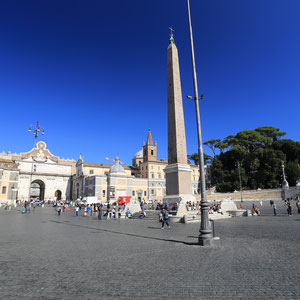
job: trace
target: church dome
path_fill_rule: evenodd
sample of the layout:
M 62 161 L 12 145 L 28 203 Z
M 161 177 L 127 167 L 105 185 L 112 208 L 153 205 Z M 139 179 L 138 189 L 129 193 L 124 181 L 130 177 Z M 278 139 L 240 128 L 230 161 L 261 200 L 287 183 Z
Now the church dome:
M 125 174 L 125 170 L 120 164 L 120 162 L 118 156 L 117 156 L 115 160 L 115 165 L 113 165 L 110 169 L 109 173 L 112 174 L 114 174 L 118 173 Z
M 143 151 L 141 148 L 141 150 L 137 152 L 134 156 L 134 160 L 135 159 L 143 158 Z

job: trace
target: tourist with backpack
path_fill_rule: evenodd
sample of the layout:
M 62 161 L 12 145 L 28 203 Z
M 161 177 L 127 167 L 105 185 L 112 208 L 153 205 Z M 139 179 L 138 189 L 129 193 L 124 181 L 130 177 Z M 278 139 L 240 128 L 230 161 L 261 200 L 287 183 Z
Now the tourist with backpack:
M 169 213 L 167 208 L 164 208 L 162 212 L 162 225 L 161 229 L 164 229 L 164 225 L 166 224 L 170 230 L 169 217 Z

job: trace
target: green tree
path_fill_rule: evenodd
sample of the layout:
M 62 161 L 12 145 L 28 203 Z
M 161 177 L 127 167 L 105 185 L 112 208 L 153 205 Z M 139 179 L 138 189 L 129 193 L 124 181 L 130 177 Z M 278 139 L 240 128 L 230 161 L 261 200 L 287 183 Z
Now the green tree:
M 208 146 L 212 151 L 215 157 L 216 155 L 215 150 L 219 142 L 220 144 L 221 140 L 219 139 L 212 139 L 210 140 L 209 140 L 205 142 L 204 141 L 204 145 Z
M 199 157 L 198 153 L 195 153 L 191 155 L 188 155 L 188 160 L 191 160 L 195 163 L 193 164 L 199 165 Z M 208 155 L 204 153 L 204 164 L 207 165 L 205 164 L 210 164 L 212 159 L 212 156 Z
M 288 181 L 290 186 L 294 186 L 296 185 L 296 181 L 300 179 L 300 167 L 297 161 L 291 161 L 286 164 L 286 168 L 285 168 L 287 176 L 287 181 Z
M 259 127 L 254 130 L 258 132 L 264 137 L 267 137 L 272 139 L 274 143 L 276 141 L 286 134 L 285 132 L 280 132 L 280 129 L 278 128 L 267 126 L 263 126 L 265 127 Z
M 276 150 L 281 150 L 286 156 L 287 163 L 288 162 L 292 161 L 296 161 L 300 162 L 300 143 L 298 142 L 296 142 L 290 139 L 282 139 L 273 143 L 272 147 Z

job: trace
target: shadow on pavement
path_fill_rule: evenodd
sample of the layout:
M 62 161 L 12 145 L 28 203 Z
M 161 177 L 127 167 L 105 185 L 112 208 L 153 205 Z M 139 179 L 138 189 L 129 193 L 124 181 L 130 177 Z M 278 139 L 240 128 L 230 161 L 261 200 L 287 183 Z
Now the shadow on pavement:
M 130 233 L 126 233 L 110 230 L 106 229 L 96 228 L 88 226 L 81 225 L 75 224 L 69 224 L 62 221 L 50 220 L 48 221 L 51 222 L 65 225 L 90 229 L 100 232 L 104 232 L 113 233 L 115 234 L 129 236 L 141 238 L 155 240 L 167 242 L 177 243 L 179 244 L 190 245 L 194 246 L 200 244 L 193 242 L 188 242 L 179 240 L 162 238 L 152 237 L 135 234 Z

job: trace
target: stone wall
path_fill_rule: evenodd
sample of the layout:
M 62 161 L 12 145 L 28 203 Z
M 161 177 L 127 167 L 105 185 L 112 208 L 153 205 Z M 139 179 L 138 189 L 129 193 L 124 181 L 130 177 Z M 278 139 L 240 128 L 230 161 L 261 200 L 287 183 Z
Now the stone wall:
M 245 201 L 266 200 L 281 200 L 281 195 L 282 189 L 264 189 L 262 190 L 251 190 L 243 191 L 243 200 Z M 230 197 L 235 201 L 240 201 L 241 199 L 241 193 L 239 192 L 234 192 L 232 193 L 207 193 L 207 200 L 210 201 L 217 200 L 215 201 L 220 201 L 224 199 L 226 199 Z M 292 187 L 287 190 L 286 196 L 287 194 L 287 197 L 293 197 L 300 193 L 300 187 Z M 197 200 L 201 200 L 201 195 L 197 196 Z

